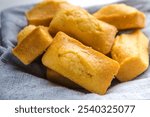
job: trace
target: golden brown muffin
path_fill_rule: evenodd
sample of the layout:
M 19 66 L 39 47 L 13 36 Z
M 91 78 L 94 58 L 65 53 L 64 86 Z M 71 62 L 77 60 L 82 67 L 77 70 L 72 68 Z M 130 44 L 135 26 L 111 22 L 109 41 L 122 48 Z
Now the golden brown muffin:
M 148 46 L 148 42 L 149 42 L 147 38 L 140 30 L 137 30 L 130 34 L 123 34 L 117 37 L 113 46 L 111 54 L 112 54 L 112 58 L 120 63 L 120 68 L 118 73 L 116 77 L 117 77 L 117 79 L 123 82 L 124 81 L 132 80 L 133 79 L 142 73 L 148 68 L 149 64 Z
M 17 37 L 18 43 L 19 43 L 29 35 L 29 34 L 37 27 L 33 25 L 29 25 L 25 27 L 18 33 Z
M 40 25 L 49 26 L 50 22 L 55 14 L 56 14 L 57 11 L 63 8 L 63 9 L 68 8 L 71 6 L 70 4 L 63 0 L 46 0 L 48 1 L 44 1 L 36 5 L 30 10 L 26 13 L 26 16 L 29 24 L 38 25 Z
M 141 12 L 137 10 L 137 9 L 130 6 L 128 6 L 124 4 L 111 4 L 113 5 L 109 5 L 102 8 L 100 10 L 93 14 L 97 19 L 104 21 L 112 25 L 116 26 L 118 30 L 130 29 L 135 28 L 143 28 L 145 25 L 145 17 L 144 13 Z
M 117 32 L 117 29 L 113 26 L 98 20 L 83 9 L 79 8 L 71 8 L 73 9 L 68 9 L 59 11 L 55 16 L 50 24 L 49 30 L 52 35 L 54 35 L 59 31 L 60 31 L 64 32 L 70 36 L 75 37 L 73 38 L 77 39 L 86 45 L 87 45 L 98 51 L 104 53 L 102 54 L 106 54 L 109 53 L 111 48 L 114 41 L 114 38 Z
M 69 88 L 75 89 L 79 89 L 82 88 L 75 83 L 68 79 L 56 72 L 50 69 L 47 69 L 46 73 L 47 77 L 47 79 L 55 83 L 65 86 Z
M 117 73 L 119 68 L 119 64 L 115 61 L 100 53 L 96 51 L 91 48 L 84 45 L 77 40 L 70 37 L 64 33 L 62 32 L 58 32 L 53 41 L 51 45 L 43 56 L 42 61 L 43 64 L 47 67 L 57 72 L 76 83 L 80 86 L 88 90 L 88 91 L 100 94 L 105 94 L 107 89 L 110 85 L 113 78 Z
M 49 34 L 48 31 L 46 31 L 44 27 L 42 28 L 43 27 L 38 27 L 33 31 L 24 39 L 12 50 L 14 51 L 12 51 L 15 56 L 26 65 L 30 64 L 33 60 L 35 60 L 38 56 L 42 54 L 50 44 L 52 42 L 52 38 Z

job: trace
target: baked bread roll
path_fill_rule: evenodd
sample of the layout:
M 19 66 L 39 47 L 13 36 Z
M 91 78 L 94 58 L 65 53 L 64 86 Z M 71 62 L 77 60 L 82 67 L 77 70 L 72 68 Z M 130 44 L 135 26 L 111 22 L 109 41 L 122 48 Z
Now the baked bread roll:
M 29 35 L 29 34 L 37 27 L 33 25 L 29 25 L 25 27 L 18 33 L 17 37 L 18 43 L 19 43 Z
M 113 60 L 102 54 L 96 51 L 91 48 L 84 45 L 75 39 L 72 38 L 62 32 L 58 32 L 53 41 L 51 45 L 43 56 L 42 61 L 43 64 L 47 67 L 57 72 L 67 78 L 76 83 L 80 86 L 86 89 L 91 92 L 93 92 L 99 94 L 105 94 L 107 90 L 110 85 L 113 78 L 117 73 L 119 68 L 119 63 L 114 60 Z
M 26 26 L 19 32 L 17 36 L 18 44 L 28 36 L 31 32 L 37 28 L 37 27 L 33 25 L 30 25 Z M 45 29 L 45 32 L 49 34 L 48 27 L 42 26 L 37 26 L 43 29 L 44 31 Z
M 33 60 L 34 60 L 45 51 L 52 41 L 52 37 L 49 35 L 48 31 L 46 31 L 44 27 L 38 27 L 34 30 L 24 39 L 12 50 L 14 51 L 12 51 L 15 56 L 26 65 L 30 64 Z
M 102 8 L 100 10 L 93 14 L 93 16 L 94 16 L 98 19 L 106 22 L 117 27 L 118 30 L 130 29 L 135 28 L 143 28 L 145 25 L 145 17 L 144 13 L 141 12 L 137 10 L 137 9 L 127 5 L 123 4 L 111 4 L 113 5 L 109 5 Z
M 120 63 L 120 68 L 118 73 L 116 77 L 117 77 L 117 79 L 121 81 L 121 82 L 131 80 L 133 79 L 142 73 L 148 68 L 149 64 L 148 46 L 148 42 L 149 42 L 147 38 L 140 30 L 137 30 L 130 34 L 123 34 L 117 37 L 114 44 L 112 48 L 112 53 L 111 51 L 112 57 L 112 58 Z
M 71 9 L 62 10 L 57 13 L 53 19 L 50 24 L 49 30 L 52 35 L 54 35 L 59 31 L 60 31 L 64 32 L 70 36 L 71 36 L 80 41 L 84 44 L 89 46 L 98 51 L 104 53 L 102 54 L 106 54 L 110 52 L 112 45 L 114 41 L 114 38 L 117 32 L 117 29 L 113 26 L 106 23 L 98 20 L 94 17 L 88 13 L 88 12 L 81 8 L 69 8 Z
M 49 25 L 53 17 L 56 13 L 56 12 L 62 8 L 65 9 L 65 8 L 69 8 L 71 5 L 65 1 L 63 0 L 46 0 L 48 1 L 44 1 L 36 5 L 30 10 L 26 13 L 26 16 L 29 24 L 38 25 L 50 26 Z
M 46 74 L 48 80 L 61 85 L 69 88 L 76 89 L 81 89 L 81 87 L 75 83 L 68 79 L 56 72 L 50 69 L 47 69 Z

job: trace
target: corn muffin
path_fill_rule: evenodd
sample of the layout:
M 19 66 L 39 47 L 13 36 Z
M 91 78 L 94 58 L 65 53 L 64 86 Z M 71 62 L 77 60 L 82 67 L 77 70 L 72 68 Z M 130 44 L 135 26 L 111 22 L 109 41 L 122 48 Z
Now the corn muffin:
M 118 30 L 130 29 L 135 28 L 143 28 L 145 25 L 145 17 L 144 13 L 141 12 L 137 10 L 137 9 L 127 5 L 123 4 L 111 4 L 113 5 L 109 5 L 102 8 L 92 15 L 94 16 L 98 19 L 106 22 L 117 27 Z
M 148 68 L 149 64 L 148 46 L 148 42 L 149 42 L 147 38 L 140 30 L 137 30 L 130 34 L 123 34 L 117 37 L 114 44 L 112 48 L 112 53 L 111 51 L 112 57 L 112 58 L 120 63 L 120 68 L 118 73 L 116 77 L 117 77 L 117 79 L 121 81 L 121 82 L 131 80 L 133 79 L 142 73 Z
M 94 17 L 88 13 L 88 12 L 81 8 L 69 8 L 71 9 L 62 10 L 57 13 L 53 19 L 50 24 L 49 30 L 52 35 L 54 35 L 59 31 L 65 32 L 67 34 L 80 41 L 84 44 L 91 47 L 96 50 L 103 53 L 104 54 L 106 54 L 110 52 L 112 45 L 114 41 L 115 36 L 117 32 L 117 29 L 113 26 L 98 20 Z
M 45 51 L 52 41 L 52 37 L 49 35 L 48 31 L 45 30 L 45 28 L 39 27 L 38 27 L 34 30 L 24 39 L 12 50 L 14 51 L 12 51 L 15 56 L 22 62 L 26 65 L 30 64 L 33 60 L 34 60 Z
M 91 92 L 93 92 L 99 94 L 105 94 L 107 90 L 110 85 L 113 78 L 117 73 L 119 68 L 119 63 L 114 60 L 111 59 L 99 52 L 94 50 L 91 48 L 84 45 L 77 40 L 70 37 L 64 33 L 62 32 L 58 32 L 53 41 L 51 45 L 43 56 L 42 61 L 43 64 L 47 67 L 57 72 L 67 78 L 76 83 L 80 86 L 86 89 Z
M 31 33 L 31 32 L 37 27 L 33 25 L 29 25 L 25 27 L 18 33 L 17 37 L 18 43 L 19 43 Z
M 80 89 L 81 87 L 75 83 L 68 79 L 56 72 L 50 69 L 47 69 L 46 73 L 47 77 L 47 79 L 55 83 L 65 86 L 69 88 L 76 89 Z
M 50 26 L 49 25 L 53 17 L 56 13 L 56 12 L 62 8 L 65 9 L 65 8 L 69 8 L 71 5 L 65 1 L 61 0 L 60 1 L 58 0 L 46 0 L 48 1 L 44 1 L 36 5 L 30 10 L 26 13 L 26 16 L 29 24 L 38 25 Z

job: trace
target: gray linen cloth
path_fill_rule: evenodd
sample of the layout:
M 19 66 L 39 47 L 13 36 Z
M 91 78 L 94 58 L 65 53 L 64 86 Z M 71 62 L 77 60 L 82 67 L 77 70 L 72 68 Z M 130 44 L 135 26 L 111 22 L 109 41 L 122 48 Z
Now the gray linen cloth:
M 30 65 L 26 66 L 21 63 L 11 52 L 12 48 L 16 45 L 17 41 L 16 36 L 17 34 L 27 23 L 24 13 L 34 5 L 28 5 L 26 6 L 22 6 L 8 9 L 1 12 L 1 19 L 0 52 L 0 99 L 61 99 L 59 100 L 66 99 L 91 99 L 89 100 L 98 99 L 150 99 L 150 68 L 144 73 L 137 78 L 131 81 L 123 83 L 120 83 L 116 80 L 114 80 L 106 95 L 99 95 L 92 93 L 86 91 L 82 89 L 70 89 L 56 84 L 46 80 L 45 75 L 45 69 L 41 62 L 41 57 L 35 61 Z M 135 7 L 146 14 L 147 20 L 146 28 L 143 29 L 143 32 L 150 38 L 150 1 L 144 0 L 127 0 L 122 2 Z M 94 6 L 92 7 L 86 9 L 91 13 L 99 9 L 102 6 Z

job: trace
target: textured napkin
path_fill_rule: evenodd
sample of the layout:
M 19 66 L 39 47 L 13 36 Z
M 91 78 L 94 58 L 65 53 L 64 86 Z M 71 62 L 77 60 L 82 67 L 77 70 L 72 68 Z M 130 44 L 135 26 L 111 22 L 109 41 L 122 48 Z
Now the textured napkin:
M 27 23 L 25 16 L 25 12 L 30 9 L 34 5 L 26 5 L 28 6 L 23 6 L 11 8 L 3 11 L 1 13 L 0 46 L 0 99 L 62 99 L 99 99 L 150 99 L 150 68 L 144 73 L 135 79 L 124 83 L 120 83 L 116 80 L 114 80 L 106 95 L 99 95 L 92 93 L 86 91 L 82 89 L 70 89 L 57 84 L 53 83 L 49 81 L 45 78 L 45 69 L 41 62 L 41 58 L 38 59 L 30 65 L 26 66 L 21 63 L 15 56 L 13 56 L 11 51 L 13 47 L 15 47 L 17 40 L 16 38 L 17 34 Z M 146 28 L 142 30 L 149 38 L 150 36 L 150 0 L 127 0 L 122 2 L 135 7 L 146 14 L 147 20 Z M 90 13 L 94 12 L 102 6 L 91 6 L 93 7 L 86 8 Z

